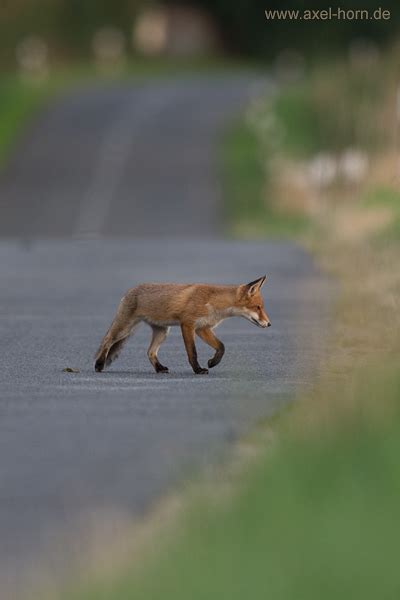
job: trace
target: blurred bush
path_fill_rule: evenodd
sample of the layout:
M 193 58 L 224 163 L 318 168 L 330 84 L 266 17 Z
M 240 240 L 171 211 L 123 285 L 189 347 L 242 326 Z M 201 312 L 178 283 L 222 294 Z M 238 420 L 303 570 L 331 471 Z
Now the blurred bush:
M 15 47 L 24 38 L 33 35 L 44 38 L 58 58 L 76 58 L 90 54 L 93 34 L 105 27 L 115 27 L 130 36 L 133 21 L 138 10 L 146 3 L 142 0 L 116 0 L 112 2 L 105 0 L 3 0 L 0 6 L 0 55 L 3 63 L 9 64 L 14 61 Z
M 388 93 L 388 66 L 378 62 L 357 67 L 347 63 L 331 64 L 327 65 L 323 63 L 314 69 L 310 78 L 306 78 L 303 84 L 290 87 L 277 99 L 275 108 L 278 119 L 284 126 L 285 150 L 293 157 L 310 156 L 317 152 L 324 151 L 340 152 L 355 145 L 368 149 L 378 149 L 387 139 L 387 132 L 382 129 L 381 118 L 376 118 L 377 110 L 383 103 Z
M 262 57 L 272 56 L 289 46 L 310 56 L 334 52 L 347 46 L 351 40 L 363 38 L 381 43 L 388 42 L 399 29 L 399 5 L 397 0 L 386 0 L 384 8 L 391 11 L 391 20 L 314 21 L 266 20 L 264 9 L 307 9 L 316 8 L 315 3 L 311 6 L 309 0 L 286 0 L 283 6 L 279 0 L 256 0 L 250 3 L 246 0 L 161 0 L 154 2 L 146 0 L 48 0 L 2 0 L 0 7 L 0 56 L 3 64 L 13 63 L 16 45 L 26 36 L 38 36 L 43 38 L 60 57 L 78 57 L 90 53 L 91 41 L 95 32 L 105 27 L 117 28 L 129 39 L 136 16 L 144 7 L 173 6 L 200 8 L 211 16 L 221 32 L 224 47 L 232 53 Z M 351 8 L 375 10 L 376 2 L 371 0 L 353 0 Z

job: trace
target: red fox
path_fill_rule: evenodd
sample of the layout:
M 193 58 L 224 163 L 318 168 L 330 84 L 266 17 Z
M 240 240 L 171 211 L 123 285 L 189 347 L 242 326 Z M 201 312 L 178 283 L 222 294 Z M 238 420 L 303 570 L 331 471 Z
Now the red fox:
M 153 333 L 147 355 L 157 373 L 167 373 L 168 369 L 158 361 L 158 350 L 168 334 L 170 326 L 180 326 L 189 362 L 195 374 L 207 374 L 208 370 L 199 365 L 195 343 L 195 334 L 215 350 L 215 354 L 208 362 L 208 367 L 212 368 L 219 364 L 225 352 L 224 344 L 213 334 L 213 329 L 223 320 L 229 317 L 240 316 L 263 328 L 269 327 L 271 323 L 265 311 L 261 290 L 266 280 L 266 275 L 250 283 L 236 286 L 200 284 L 177 284 L 145 283 L 130 289 L 120 302 L 116 315 L 100 346 L 96 356 L 95 371 L 101 372 L 117 358 L 124 344 L 136 326 L 143 321 L 152 327 Z

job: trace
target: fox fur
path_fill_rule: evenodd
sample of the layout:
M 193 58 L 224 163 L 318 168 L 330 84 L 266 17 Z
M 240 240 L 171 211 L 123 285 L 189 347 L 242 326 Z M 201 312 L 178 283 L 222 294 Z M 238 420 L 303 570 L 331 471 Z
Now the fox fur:
M 215 350 L 214 356 L 208 361 L 208 368 L 214 368 L 221 360 L 225 351 L 224 344 L 215 336 L 213 329 L 226 318 L 238 316 L 243 317 L 259 327 L 266 328 L 272 324 L 265 310 L 261 289 L 266 280 L 265 276 L 247 284 L 235 285 L 185 284 L 163 283 L 144 283 L 130 289 L 121 300 L 114 319 L 102 341 L 96 356 L 95 371 L 101 372 L 117 358 L 123 346 L 140 321 L 147 323 L 152 329 L 152 337 L 148 352 L 148 358 L 157 373 L 165 373 L 169 370 L 158 361 L 158 349 L 167 336 L 170 326 L 180 326 L 189 362 L 195 374 L 205 374 L 209 371 L 199 365 L 195 343 L 196 334 L 206 343 Z

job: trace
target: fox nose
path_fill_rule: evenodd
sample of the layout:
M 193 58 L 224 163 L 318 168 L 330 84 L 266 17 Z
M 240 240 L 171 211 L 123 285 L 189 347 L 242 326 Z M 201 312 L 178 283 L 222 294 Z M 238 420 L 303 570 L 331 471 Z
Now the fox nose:
M 271 326 L 271 322 L 268 322 L 267 327 L 270 327 Z

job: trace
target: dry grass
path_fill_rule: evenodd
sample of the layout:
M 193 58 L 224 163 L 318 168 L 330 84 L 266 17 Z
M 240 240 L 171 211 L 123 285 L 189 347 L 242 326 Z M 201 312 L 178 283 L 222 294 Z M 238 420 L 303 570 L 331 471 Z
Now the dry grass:
M 360 376 L 373 381 L 375 373 L 380 373 L 386 366 L 394 363 L 400 351 L 400 271 L 397 267 L 400 260 L 400 245 L 396 240 L 385 235 L 397 217 L 391 206 L 366 207 L 361 200 L 367 190 L 387 180 L 387 174 L 392 172 L 392 156 L 386 160 L 381 156 L 359 190 L 349 190 L 338 187 L 327 190 L 318 196 L 311 193 L 308 197 L 302 179 L 296 194 L 296 177 L 291 178 L 291 194 L 287 194 L 289 177 L 284 176 L 281 184 L 278 180 L 275 187 L 277 203 L 282 192 L 286 202 L 289 197 L 297 198 L 292 210 L 299 211 L 298 198 L 312 198 L 311 202 L 303 203 L 304 211 L 315 225 L 313 235 L 303 240 L 316 257 L 323 270 L 329 272 L 337 279 L 340 291 L 336 307 L 335 327 L 328 360 L 321 367 L 321 375 L 312 394 L 294 409 L 293 425 L 308 436 L 313 429 L 320 431 L 322 426 L 342 425 L 344 415 L 351 417 L 360 410 Z M 376 419 L 376 413 L 386 414 L 388 408 L 384 395 L 365 407 Z M 344 389 L 351 390 L 353 385 L 354 393 L 343 393 Z

